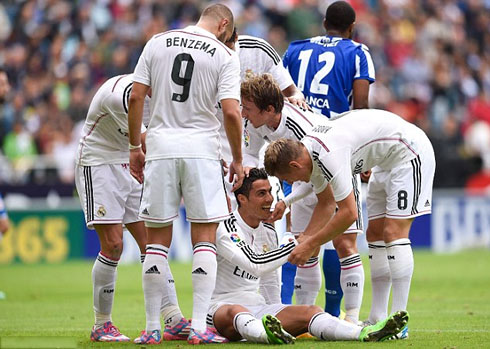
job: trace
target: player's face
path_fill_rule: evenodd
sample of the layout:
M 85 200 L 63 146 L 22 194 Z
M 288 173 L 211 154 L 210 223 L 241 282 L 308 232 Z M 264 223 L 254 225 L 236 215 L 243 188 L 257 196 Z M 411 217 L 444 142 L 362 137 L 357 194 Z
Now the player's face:
M 250 121 L 254 128 L 258 128 L 262 126 L 267 123 L 267 118 L 266 111 L 261 111 L 255 104 L 255 103 L 245 98 L 242 101 L 242 117 Z
M 273 198 L 271 193 L 272 189 L 268 179 L 263 180 L 257 180 L 252 183 L 252 187 L 250 191 L 248 199 L 244 206 L 247 212 L 247 215 L 255 218 L 261 221 L 266 220 L 270 217 Z
M 296 168 L 286 171 L 284 171 L 280 174 L 276 174 L 276 175 L 280 180 L 285 181 L 290 184 L 293 184 L 294 182 L 301 181 L 308 182 L 310 177 L 303 168 Z

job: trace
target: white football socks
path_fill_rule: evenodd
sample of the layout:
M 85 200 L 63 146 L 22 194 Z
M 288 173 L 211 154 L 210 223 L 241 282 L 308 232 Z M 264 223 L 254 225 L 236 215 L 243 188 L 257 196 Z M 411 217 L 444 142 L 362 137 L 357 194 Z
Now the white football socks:
M 233 320 L 233 325 L 236 331 L 245 339 L 250 342 L 255 343 L 269 343 L 267 335 L 261 320 L 254 318 L 251 313 L 241 312 L 236 314 Z
M 326 340 L 358 340 L 362 327 L 358 326 L 346 321 L 337 318 L 327 313 L 322 313 L 315 314 L 310 321 L 308 328 L 308 332 L 319 339 Z
M 205 332 L 206 328 L 206 319 L 207 313 L 210 303 L 211 297 L 215 287 L 217 267 L 216 252 L 216 247 L 213 243 L 207 242 L 200 242 L 193 246 L 192 280 L 193 288 L 193 303 L 192 324 L 192 328 L 200 332 Z
M 386 247 L 389 266 L 391 272 L 392 286 L 392 305 L 391 312 L 395 312 L 401 310 L 406 310 L 410 288 L 411 280 L 414 268 L 414 262 L 410 239 L 404 238 L 387 243 Z
M 298 266 L 296 274 L 294 281 L 294 285 L 296 298 L 296 304 L 301 305 L 314 305 L 316 301 L 316 298 L 321 287 L 322 281 L 321 271 L 320 264 L 317 257 L 313 257 L 308 260 L 306 264 L 302 266 Z
M 372 301 L 370 313 L 368 320 L 373 324 L 386 318 L 391 285 L 391 274 L 387 256 L 386 246 L 384 241 L 368 242 L 369 252 L 368 250 L 371 270 L 372 294 Z
M 165 279 L 166 287 L 162 301 L 161 310 L 161 314 L 164 320 L 165 325 L 172 327 L 178 324 L 183 317 L 181 310 L 178 303 L 173 275 L 167 262 L 167 269 L 165 275 Z
M 117 270 L 118 260 L 111 259 L 103 255 L 100 251 L 94 263 L 92 271 L 93 293 L 93 298 L 95 318 L 95 328 L 101 328 L 103 324 L 111 320 L 111 315 L 114 297 L 117 274 Z
M 162 300 L 166 286 L 166 276 L 165 274 L 168 269 L 168 263 L 167 259 L 168 255 L 168 248 L 159 244 L 148 244 L 146 247 L 146 256 L 143 265 L 143 274 L 142 278 L 143 284 L 143 291 L 145 300 L 146 322 L 146 331 L 149 333 L 154 330 L 161 330 L 160 315 Z
M 364 282 L 364 271 L 360 255 L 357 253 L 346 257 L 339 259 L 341 267 L 340 281 L 344 298 L 344 304 L 346 312 L 345 320 L 357 325 L 359 319 L 359 312 L 361 307 L 363 294 Z

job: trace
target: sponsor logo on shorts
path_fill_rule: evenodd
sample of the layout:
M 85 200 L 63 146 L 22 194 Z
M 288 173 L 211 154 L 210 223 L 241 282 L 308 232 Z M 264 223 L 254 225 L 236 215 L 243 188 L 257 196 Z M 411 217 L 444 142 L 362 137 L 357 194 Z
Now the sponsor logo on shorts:
M 149 212 L 147 208 L 145 208 L 142 212 L 142 214 L 147 215 L 149 215 Z
M 241 240 L 239 236 L 237 234 L 233 233 L 230 235 L 230 239 L 235 243 L 239 243 Z
M 430 207 L 430 203 L 428 199 L 425 203 L 424 207 Z
M 107 213 L 105 208 L 104 206 L 100 206 L 97 211 L 96 215 L 99 217 L 104 217 L 106 214 Z

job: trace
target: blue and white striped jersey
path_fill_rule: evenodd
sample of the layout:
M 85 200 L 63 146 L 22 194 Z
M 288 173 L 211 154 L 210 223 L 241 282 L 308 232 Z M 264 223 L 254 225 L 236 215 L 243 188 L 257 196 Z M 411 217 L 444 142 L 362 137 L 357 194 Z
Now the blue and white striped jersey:
M 340 37 L 318 36 L 309 39 L 291 42 L 283 58 L 283 62 L 297 86 L 304 94 L 307 102 L 315 111 L 329 117 L 349 110 L 352 103 L 353 82 L 357 79 L 365 79 L 371 83 L 375 81 L 375 72 L 374 65 L 367 46 L 348 39 L 344 39 Z

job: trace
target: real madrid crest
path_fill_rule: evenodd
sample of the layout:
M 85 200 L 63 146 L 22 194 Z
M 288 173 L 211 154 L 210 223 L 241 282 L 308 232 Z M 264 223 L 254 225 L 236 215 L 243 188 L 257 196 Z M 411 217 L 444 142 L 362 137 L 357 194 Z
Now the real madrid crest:
M 104 206 L 99 206 L 99 207 L 96 214 L 99 217 L 104 217 L 106 214 L 106 208 L 105 210 Z

